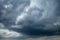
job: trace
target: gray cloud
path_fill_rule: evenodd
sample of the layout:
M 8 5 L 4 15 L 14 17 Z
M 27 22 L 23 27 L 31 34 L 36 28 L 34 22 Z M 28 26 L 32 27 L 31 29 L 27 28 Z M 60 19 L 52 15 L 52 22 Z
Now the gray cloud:
M 59 12 L 60 14 L 59 9 L 60 11 L 59 7 L 60 9 L 59 3 L 60 1 L 56 0 L 37 0 L 39 1 L 35 0 L 28 0 L 30 1 L 26 0 L 6 0 L 2 1 L 2 0 L 0 2 L 1 2 L 0 7 L 1 5 L 0 10 L 0 16 L 1 14 L 0 19 L 0 23 L 4 24 L 5 27 L 3 27 L 14 31 L 16 31 L 23 34 L 31 36 L 35 35 L 33 36 L 41 36 L 46 35 L 44 36 L 49 35 L 59 34 L 60 33 L 60 29 L 59 31 L 60 28 L 59 25 L 60 27 L 60 23 L 59 19 L 60 21 L 59 17 L 60 19 L 59 14 L 60 16 Z M 11 32 L 9 30 L 7 31 Z M 0 28 L 1 28 L 1 27 L 0 26 Z M 57 29 L 58 29 L 58 30 L 57 31 Z M 57 32 L 58 32 L 58 33 L 57 34 Z M 9 35 L 8 34 L 8 36 L 9 36 Z
M 58 2 L 55 1 L 55 0 L 48 0 L 48 1 L 47 0 L 44 1 L 44 0 L 41 1 L 41 0 L 40 1 L 41 3 L 39 3 L 36 0 L 33 0 L 35 2 L 31 4 L 30 6 L 28 6 L 28 8 L 26 8 L 28 10 L 28 12 L 26 12 L 27 15 L 24 15 L 22 19 L 18 18 L 19 19 L 21 20 L 18 22 L 19 25 L 22 25 L 23 28 L 21 29 L 22 32 L 29 35 L 53 35 L 53 34 L 56 34 L 57 31 L 57 28 L 59 28 L 58 26 L 57 27 L 54 24 L 57 20 L 56 20 L 57 19 L 57 16 L 55 15 L 55 12 L 58 5 Z M 39 14 L 38 14 L 38 12 L 36 12 L 38 9 L 41 9 L 41 10 L 39 10 L 40 11 Z M 41 10 L 43 10 L 43 12 L 41 12 Z M 42 5 L 41 3 L 43 3 Z M 35 12 L 34 10 L 36 10 Z M 42 16 L 40 16 L 42 14 Z M 36 7 L 36 8 L 33 8 Z M 39 18 L 38 15 L 39 15 Z M 59 31 L 58 34 L 59 34 Z M 33 6 L 33 5 L 35 5 Z M 54 5 L 55 4 L 55 5 Z M 32 5 L 32 6 L 31 5 Z M 40 7 L 41 6 L 41 7 Z M 34 14 L 33 14 L 34 13 Z M 35 13 L 36 13 L 36 14 Z M 23 14 L 22 14 L 23 15 Z M 38 14 L 38 15 L 37 14 Z M 59 30 L 59 29 L 58 29 Z

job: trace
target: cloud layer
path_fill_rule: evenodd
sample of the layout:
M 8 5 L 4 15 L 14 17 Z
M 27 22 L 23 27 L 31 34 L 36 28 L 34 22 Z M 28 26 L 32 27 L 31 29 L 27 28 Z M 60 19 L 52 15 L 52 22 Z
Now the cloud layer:
M 20 33 L 25 34 L 23 35 L 36 36 L 44 36 L 53 35 L 56 34 L 54 35 L 58 34 L 59 36 L 60 32 L 60 11 L 59 7 L 60 9 L 59 3 L 60 5 L 59 1 L 60 2 L 59 0 L 37 0 L 39 1 L 35 0 L 17 0 L 19 1 L 15 0 L 0 0 L 0 7 L 1 5 L 0 10 L 0 31 L 1 37 L 14 37 L 12 36 L 17 37 L 17 36 L 20 37 Z M 10 31 L 11 30 L 13 31 Z

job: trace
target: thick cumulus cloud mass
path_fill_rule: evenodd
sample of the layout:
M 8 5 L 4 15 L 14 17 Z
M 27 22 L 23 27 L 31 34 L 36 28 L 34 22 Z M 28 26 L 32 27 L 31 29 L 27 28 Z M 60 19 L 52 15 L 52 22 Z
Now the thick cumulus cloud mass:
M 53 35 L 57 35 L 58 34 L 59 36 L 60 32 L 60 1 L 58 0 L 37 0 L 39 1 L 35 0 L 0 0 L 0 37 L 10 38 L 14 38 L 19 37 L 17 38 L 24 36 L 22 35 L 29 36 L 44 36 Z

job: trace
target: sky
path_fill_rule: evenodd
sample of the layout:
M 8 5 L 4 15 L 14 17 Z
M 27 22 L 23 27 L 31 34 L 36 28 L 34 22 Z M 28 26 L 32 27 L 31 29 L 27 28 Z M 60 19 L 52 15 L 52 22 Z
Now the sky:
M 39 37 L 44 36 L 42 37 L 46 36 L 59 35 L 60 35 L 60 0 L 37 0 L 39 1 L 35 0 L 0 0 L 0 39 L 5 38 L 9 38 L 14 39 L 12 38 L 24 39 L 32 37 Z

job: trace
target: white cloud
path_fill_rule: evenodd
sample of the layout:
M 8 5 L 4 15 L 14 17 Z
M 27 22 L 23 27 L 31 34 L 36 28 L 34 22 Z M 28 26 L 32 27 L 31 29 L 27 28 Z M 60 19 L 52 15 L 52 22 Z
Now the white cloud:
M 7 29 L 0 29 L 0 37 L 9 38 L 14 38 L 23 36 L 23 35 L 17 32 L 11 31 Z
M 6 8 L 12 8 L 14 6 L 11 4 L 7 4 L 3 6 Z
M 27 15 L 26 13 L 22 13 L 22 14 L 18 16 L 16 20 L 16 24 L 20 21 L 24 20 Z

